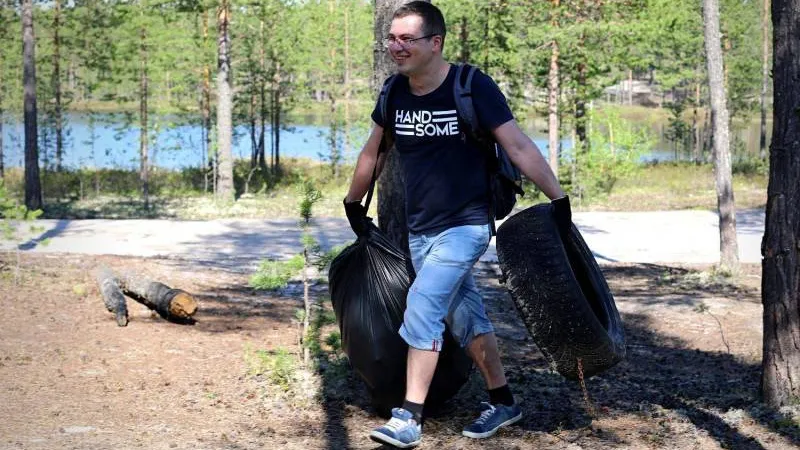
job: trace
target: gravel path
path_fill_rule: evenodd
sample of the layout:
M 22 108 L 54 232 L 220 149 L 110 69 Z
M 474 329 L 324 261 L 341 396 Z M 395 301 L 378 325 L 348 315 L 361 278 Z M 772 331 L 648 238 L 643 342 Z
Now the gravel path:
M 250 271 L 260 260 L 267 258 L 284 258 L 299 252 L 301 233 L 296 220 L 225 219 L 204 221 L 148 220 L 42 220 L 35 222 L 42 229 L 35 232 L 20 231 L 20 248 L 25 252 L 127 255 L 144 257 L 157 256 L 193 261 L 201 265 Z M 666 211 L 662 212 L 591 212 L 575 213 L 573 219 L 600 263 L 621 262 L 648 263 L 713 263 L 719 261 L 718 215 L 709 211 Z M 760 245 L 764 230 L 764 210 L 737 211 L 738 244 L 741 262 L 760 263 Z M 353 240 L 354 236 L 344 218 L 318 218 L 313 221 L 313 234 L 324 249 Z M 487 262 L 497 260 L 493 242 L 482 259 Z M 13 242 L 2 241 L 0 249 L 13 249 Z

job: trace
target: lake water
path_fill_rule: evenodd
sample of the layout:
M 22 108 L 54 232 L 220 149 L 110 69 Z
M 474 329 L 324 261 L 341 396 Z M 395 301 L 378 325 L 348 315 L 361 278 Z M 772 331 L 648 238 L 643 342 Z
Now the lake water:
M 93 127 L 88 114 L 70 113 L 66 117 L 64 166 L 71 168 L 86 167 L 121 168 L 131 169 L 138 168 L 139 133 L 136 123 L 128 124 L 121 117 L 108 114 L 96 116 Z M 158 130 L 150 131 L 154 137 L 149 149 L 151 165 L 170 169 L 200 166 L 203 159 L 201 148 L 201 129 L 199 125 L 162 125 L 168 122 L 167 118 L 151 118 L 151 124 L 158 124 Z M 280 133 L 280 157 L 300 157 L 322 160 L 328 153 L 328 127 L 311 125 L 293 125 Z M 22 167 L 24 160 L 24 144 L 23 123 L 7 116 L 3 128 L 4 163 L 8 167 Z M 642 158 L 646 160 L 670 160 L 677 158 L 673 144 L 665 139 L 663 131 L 667 124 L 650 125 L 658 140 L 654 151 Z M 237 126 L 234 132 L 233 151 L 236 158 L 249 158 L 251 147 L 247 126 Z M 548 155 L 548 146 L 545 121 L 538 121 L 525 128 L 526 132 L 538 146 L 544 155 Z M 739 137 L 748 152 L 756 153 L 758 149 L 759 130 L 757 123 L 739 132 Z M 342 155 L 347 162 L 354 162 L 366 135 L 366 129 L 351 131 L 352 149 Z M 571 139 L 563 139 L 562 149 L 572 148 Z M 266 137 L 266 153 L 269 158 L 269 130 Z M 40 151 L 40 157 L 44 164 L 45 157 Z M 40 136 L 40 149 L 42 139 L 54 139 Z M 55 156 L 49 155 L 51 163 Z M 40 122 L 40 135 L 43 129 Z

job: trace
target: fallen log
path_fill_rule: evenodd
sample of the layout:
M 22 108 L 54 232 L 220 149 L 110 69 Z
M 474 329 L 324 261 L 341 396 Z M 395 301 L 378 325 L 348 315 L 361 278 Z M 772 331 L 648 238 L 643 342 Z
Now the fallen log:
M 128 312 L 125 298 L 112 271 L 104 266 L 95 271 L 95 277 L 102 295 L 106 309 L 114 314 L 119 327 L 127 326 L 128 322 Z
M 198 303 L 192 295 L 180 289 L 174 289 L 162 283 L 151 280 L 136 274 L 126 272 L 119 275 L 117 279 L 124 294 L 141 303 L 157 313 L 163 318 L 172 322 L 186 324 L 196 323 L 193 317 L 198 308 Z

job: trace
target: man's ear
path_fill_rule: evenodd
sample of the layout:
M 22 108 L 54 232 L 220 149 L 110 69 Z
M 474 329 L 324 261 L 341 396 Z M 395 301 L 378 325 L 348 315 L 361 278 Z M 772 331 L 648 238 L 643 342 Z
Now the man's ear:
M 434 42 L 434 50 L 436 50 L 440 53 L 443 53 L 443 44 L 444 38 L 440 35 L 436 35 L 432 37 L 432 38 Z

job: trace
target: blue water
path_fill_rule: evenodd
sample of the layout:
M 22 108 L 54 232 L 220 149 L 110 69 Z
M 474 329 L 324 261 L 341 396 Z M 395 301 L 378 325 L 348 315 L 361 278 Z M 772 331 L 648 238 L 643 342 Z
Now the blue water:
M 94 131 L 86 114 L 70 113 L 66 119 L 63 165 L 68 168 L 87 167 L 118 168 L 139 168 L 139 129 L 135 123 L 128 125 L 120 118 L 102 116 L 103 120 L 94 122 Z M 203 160 L 201 127 L 197 124 L 173 126 L 160 126 L 158 130 L 151 130 L 151 138 L 148 151 L 151 165 L 169 169 L 200 166 Z M 280 133 L 280 147 L 281 157 L 302 157 L 320 160 L 320 154 L 328 154 L 327 128 L 310 125 L 292 125 Z M 23 126 L 21 122 L 9 123 L 8 118 L 3 127 L 4 162 L 6 166 L 22 166 L 24 161 L 24 141 Z M 236 158 L 250 158 L 251 144 L 247 126 L 239 126 L 234 129 L 233 151 Z M 42 136 L 43 127 L 39 124 L 40 160 L 44 163 L 46 156 L 41 154 L 45 138 L 53 143 L 55 138 Z M 265 143 L 267 159 L 270 154 L 270 132 L 268 128 Z M 353 148 L 348 154 L 343 155 L 346 160 L 355 160 L 358 152 Z M 49 161 L 54 164 L 54 154 L 49 154 Z M 354 131 L 355 136 L 362 134 Z M 89 138 L 94 133 L 94 139 Z
M 94 139 L 89 139 L 92 132 L 89 115 L 80 113 L 68 113 L 66 119 L 63 166 L 68 168 L 89 167 L 135 169 L 139 167 L 139 131 L 136 123 L 126 123 L 121 116 L 106 114 L 94 116 L 101 118 L 94 123 Z M 152 166 L 170 169 L 201 166 L 203 159 L 201 148 L 201 128 L 198 123 L 176 125 L 173 117 L 152 117 L 151 143 L 149 147 L 149 159 Z M 280 133 L 280 158 L 297 157 L 324 160 L 328 154 L 328 127 L 311 125 L 291 125 Z M 22 167 L 24 160 L 24 143 L 23 124 L 16 118 L 6 117 L 3 128 L 4 163 L 6 167 Z M 249 159 L 251 150 L 248 126 L 239 126 L 234 129 L 233 152 L 235 157 Z M 354 162 L 366 137 L 366 129 L 351 129 L 351 148 L 342 155 L 345 162 Z M 548 153 L 547 135 L 541 131 L 543 127 L 539 124 L 525 130 L 546 157 Z M 662 137 L 653 152 L 643 157 L 643 160 L 669 160 L 675 157 Z M 40 121 L 40 159 L 43 166 L 48 160 L 50 165 L 54 165 L 54 155 L 44 155 L 42 149 L 47 147 L 44 141 L 54 142 L 53 137 L 42 136 L 44 128 Z M 571 139 L 564 139 L 561 144 L 564 151 L 572 147 Z M 270 156 L 269 129 L 267 129 L 266 144 L 266 157 Z

